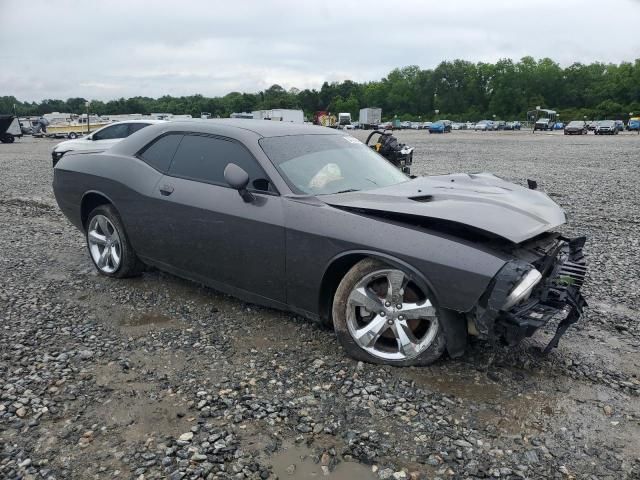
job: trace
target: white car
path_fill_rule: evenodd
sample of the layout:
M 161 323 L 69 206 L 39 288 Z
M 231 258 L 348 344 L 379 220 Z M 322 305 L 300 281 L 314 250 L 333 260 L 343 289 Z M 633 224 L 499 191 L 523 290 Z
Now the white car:
M 123 139 L 143 128 L 150 125 L 164 122 L 164 120 L 131 120 L 129 121 L 115 122 L 101 128 L 82 138 L 64 141 L 56 145 L 52 151 L 53 167 L 58 162 L 63 155 L 70 151 L 105 150 L 109 148 Z

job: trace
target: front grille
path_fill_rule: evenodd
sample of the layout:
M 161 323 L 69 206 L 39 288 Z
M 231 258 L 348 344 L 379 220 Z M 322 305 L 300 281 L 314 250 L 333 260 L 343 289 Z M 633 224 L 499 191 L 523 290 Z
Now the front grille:
M 584 283 L 587 271 L 587 266 L 583 251 L 584 242 L 584 237 L 580 237 L 567 242 L 560 251 L 556 259 L 556 267 L 550 277 L 550 289 L 556 299 L 565 299 L 568 289 L 579 291 Z

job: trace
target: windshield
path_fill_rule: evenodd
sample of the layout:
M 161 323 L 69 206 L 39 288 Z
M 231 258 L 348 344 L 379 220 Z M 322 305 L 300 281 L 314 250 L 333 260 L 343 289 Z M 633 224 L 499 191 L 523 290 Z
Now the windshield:
M 603 120 L 605 121 L 600 121 L 600 126 L 611 126 L 616 124 L 612 121 L 608 120 Z
M 296 135 L 289 136 L 264 138 L 260 140 L 261 147 L 294 192 L 315 195 L 329 194 L 350 191 L 366 190 L 398 184 L 410 179 L 381 156 L 352 136 L 332 135 Z
M 580 121 L 571 121 L 568 126 L 573 127 L 582 127 L 584 124 L 584 122 Z

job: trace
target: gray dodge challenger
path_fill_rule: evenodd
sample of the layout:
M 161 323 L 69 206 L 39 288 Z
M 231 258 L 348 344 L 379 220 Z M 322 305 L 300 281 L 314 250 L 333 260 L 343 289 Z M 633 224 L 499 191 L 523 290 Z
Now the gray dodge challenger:
M 545 350 L 553 349 L 569 326 L 579 320 L 586 303 L 580 292 L 585 276 L 584 237 L 568 238 L 553 230 L 565 223 L 565 212 L 544 193 L 507 182 L 491 174 L 458 174 L 410 178 L 365 144 L 339 130 L 278 122 L 229 119 L 169 122 L 144 128 L 106 151 L 67 153 L 54 167 L 53 187 L 58 205 L 71 222 L 85 234 L 90 256 L 100 274 L 120 278 L 138 274 L 148 265 L 209 286 L 253 303 L 288 310 L 332 327 L 345 350 L 358 360 L 402 366 L 431 364 L 446 351 L 452 357 L 463 355 L 469 336 L 515 344 L 558 316 L 557 332 Z

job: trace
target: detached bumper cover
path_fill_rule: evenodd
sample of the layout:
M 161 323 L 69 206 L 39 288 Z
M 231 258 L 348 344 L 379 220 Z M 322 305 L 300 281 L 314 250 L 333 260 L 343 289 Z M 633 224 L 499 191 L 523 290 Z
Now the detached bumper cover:
M 542 274 L 542 278 L 528 299 L 506 311 L 501 310 L 510 292 L 532 267 L 531 263 L 518 260 L 511 261 L 497 274 L 490 288 L 481 301 L 475 313 L 474 322 L 481 338 L 501 337 L 511 344 L 517 343 L 525 337 L 530 336 L 557 314 L 564 312 L 566 317 L 559 323 L 555 336 L 545 349 L 545 354 L 557 346 L 560 338 L 570 326 L 579 320 L 587 304 L 581 292 L 587 270 L 583 249 L 585 237 L 570 239 L 560 237 L 550 249 L 536 260 L 533 265 Z

